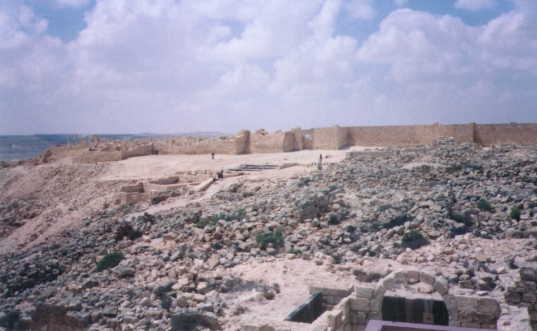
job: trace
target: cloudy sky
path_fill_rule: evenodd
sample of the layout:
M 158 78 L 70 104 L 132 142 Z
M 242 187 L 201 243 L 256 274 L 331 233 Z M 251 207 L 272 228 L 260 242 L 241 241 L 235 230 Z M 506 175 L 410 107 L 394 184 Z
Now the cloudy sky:
M 0 134 L 57 133 L 130 133 L 141 132 L 172 133 L 198 131 L 234 132 L 242 128 L 286 129 L 299 126 L 304 128 L 337 125 L 417 124 L 477 122 L 537 122 L 537 0 L 156 0 L 0 0 Z

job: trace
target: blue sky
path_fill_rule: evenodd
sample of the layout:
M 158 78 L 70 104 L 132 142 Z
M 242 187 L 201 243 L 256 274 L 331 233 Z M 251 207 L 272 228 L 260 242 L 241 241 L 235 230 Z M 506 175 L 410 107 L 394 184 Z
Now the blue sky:
M 284 0 L 257 1 L 253 0 L 0 0 L 0 120 L 0 134 L 71 132 L 76 133 L 107 132 L 158 132 L 167 133 L 210 130 L 232 132 L 244 128 L 286 129 L 298 126 L 409 124 L 482 122 L 537 122 L 537 84 L 537 2 L 533 0 L 298 0 L 291 2 Z
M 75 39 L 80 31 L 84 29 L 86 25 L 84 19 L 85 12 L 91 10 L 95 4 L 94 0 L 77 7 L 56 5 L 50 0 L 24 0 L 24 2 L 34 10 L 36 14 L 46 19 L 49 23 L 48 30 L 50 34 L 58 37 L 67 42 Z M 486 23 L 498 16 L 513 9 L 513 5 L 511 1 L 505 0 L 498 1 L 493 7 L 485 10 L 472 11 L 456 8 L 455 5 L 456 0 L 410 0 L 403 6 L 413 9 L 432 13 L 436 15 L 449 15 L 460 17 L 466 24 L 473 25 L 481 25 Z M 340 22 L 342 33 L 346 33 L 360 37 L 366 32 L 372 33 L 376 28 L 381 20 L 389 14 L 396 6 L 392 0 L 376 0 L 375 5 L 378 10 L 378 15 L 366 25 L 361 22 Z M 359 33 L 355 30 L 361 30 L 365 32 Z

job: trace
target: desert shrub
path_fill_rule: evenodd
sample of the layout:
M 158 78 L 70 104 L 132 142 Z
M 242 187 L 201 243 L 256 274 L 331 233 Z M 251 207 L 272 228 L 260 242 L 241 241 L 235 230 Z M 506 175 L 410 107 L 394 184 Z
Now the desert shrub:
M 513 207 L 512 209 L 511 207 L 510 215 L 511 219 L 515 220 L 520 221 L 521 213 L 521 209 L 518 207 Z
M 382 224 L 382 227 L 386 229 L 390 229 L 395 227 L 398 226 L 402 225 L 408 221 L 411 221 L 412 219 L 413 218 L 405 214 L 401 214 L 394 217 L 387 223 Z
M 120 241 L 125 237 L 131 240 L 134 240 L 142 236 L 142 232 L 138 230 L 133 228 L 130 224 L 126 223 L 122 223 L 117 229 L 115 235 L 115 239 L 116 241 Z
M 458 223 L 464 224 L 465 226 L 470 227 L 474 225 L 474 223 L 470 215 L 471 214 L 465 213 L 462 214 L 449 210 L 448 217 Z
M 308 186 L 312 180 L 310 177 L 303 177 L 299 179 L 297 183 L 297 186 L 300 187 Z
M 293 248 L 289 250 L 288 252 L 289 254 L 300 255 L 304 253 L 299 249 Z
M 100 272 L 107 269 L 112 268 L 116 266 L 124 259 L 124 255 L 120 252 L 114 252 L 109 254 L 108 254 L 102 258 L 98 263 L 97 261 L 97 271 Z
M 480 199 L 477 204 L 477 207 L 482 211 L 492 212 L 493 211 L 493 207 L 491 205 L 488 201 L 484 199 Z
M 0 318 L 0 327 L 5 328 L 9 330 L 15 330 L 20 320 L 20 313 L 17 311 L 10 311 L 6 313 L 5 313 L 3 317 L 4 318 Z
M 339 224 L 340 219 L 338 215 L 335 213 L 330 213 L 328 216 L 328 224 L 332 225 L 336 225 Z
M 263 250 L 267 248 L 269 244 L 272 244 L 274 248 L 278 248 L 283 247 L 284 243 L 284 238 L 282 230 L 278 228 L 273 231 L 269 231 L 258 233 L 256 237 L 256 241 L 259 247 Z
M 406 248 L 416 249 L 429 244 L 429 241 L 417 230 L 412 230 L 405 233 L 402 238 L 402 246 Z
M 202 218 L 197 221 L 195 225 L 199 228 L 204 228 L 208 225 L 214 225 L 220 220 L 224 220 L 228 222 L 238 220 L 243 220 L 246 216 L 246 211 L 242 208 L 234 211 L 230 213 L 226 213 L 222 212 L 217 214 Z
M 377 209 L 377 212 L 381 213 L 389 209 L 395 209 L 392 205 L 388 204 L 382 204 L 384 205 L 380 205 Z
M 206 226 L 210 223 L 208 219 L 206 218 L 205 218 L 198 220 L 195 224 L 195 226 L 201 229 L 205 228 L 205 226 Z

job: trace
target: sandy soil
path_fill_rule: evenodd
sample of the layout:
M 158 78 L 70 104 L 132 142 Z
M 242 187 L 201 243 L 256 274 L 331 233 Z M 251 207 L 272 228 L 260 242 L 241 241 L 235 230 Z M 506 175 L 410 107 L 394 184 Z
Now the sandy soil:
M 309 287 L 322 285 L 322 287 L 347 289 L 352 286 L 354 278 L 349 268 L 341 267 L 341 270 L 337 271 L 318 265 L 314 262 L 300 259 L 285 260 L 275 259 L 268 259 L 264 261 L 252 261 L 248 263 L 239 265 L 230 269 L 218 270 L 219 274 L 225 274 L 246 280 L 268 284 L 278 283 L 281 289 L 275 300 L 255 300 L 252 292 L 244 294 L 239 299 L 248 310 L 245 314 L 230 321 L 229 325 L 243 325 L 251 323 L 258 325 L 265 321 L 269 324 L 274 326 L 276 321 L 280 321 L 282 328 L 292 325 L 293 331 L 310 330 L 312 325 L 296 323 L 289 324 L 284 321 L 290 313 L 300 305 L 306 302 L 310 296 Z M 261 321 L 259 316 L 263 316 Z
M 299 167 L 290 172 L 286 172 L 287 175 L 301 170 L 305 167 L 310 166 L 319 161 L 319 155 L 322 154 L 324 163 L 329 163 L 338 162 L 344 159 L 346 153 L 352 150 L 366 150 L 366 147 L 361 147 L 355 146 L 350 149 L 344 150 L 328 150 L 324 151 L 314 150 L 308 150 L 286 153 L 247 154 L 243 155 L 216 155 L 215 160 L 211 160 L 210 155 L 205 154 L 201 155 L 158 155 L 139 157 L 111 163 L 107 170 L 99 179 L 104 181 L 111 180 L 131 180 L 150 179 L 170 176 L 190 171 L 201 171 L 205 170 L 213 172 L 235 168 L 243 164 L 248 164 L 263 165 L 268 164 L 281 166 L 283 164 L 294 163 L 301 165 L 302 169 Z M 270 177 L 278 173 L 278 171 L 274 172 L 264 172 Z
M 27 221 L 8 236 L 0 239 L 0 254 L 48 240 L 65 229 L 75 229 L 85 217 L 89 217 L 102 210 L 104 205 L 113 205 L 119 197 L 119 189 L 127 182 L 140 181 L 179 175 L 185 175 L 191 172 L 199 172 L 201 181 L 214 176 L 215 171 L 236 168 L 243 164 L 269 165 L 294 165 L 281 169 L 267 170 L 255 172 L 244 172 L 242 176 L 228 177 L 215 183 L 205 191 L 192 197 L 177 197 L 153 206 L 147 204 L 144 212 L 155 213 L 185 206 L 190 203 L 203 201 L 211 198 L 216 193 L 235 183 L 269 183 L 307 173 L 316 167 L 320 154 L 323 154 L 323 163 L 333 163 L 343 160 L 346 153 L 352 150 L 365 150 L 369 148 L 355 146 L 346 150 L 328 150 L 324 151 L 310 150 L 285 153 L 252 154 L 240 155 L 217 155 L 213 161 L 209 155 L 158 155 L 138 157 L 116 162 L 93 164 L 76 164 L 61 160 L 49 164 L 37 166 L 21 166 L 0 171 L 0 181 L 3 189 L 0 193 L 1 202 L 13 199 L 35 199 L 43 204 L 43 208 L 39 216 Z

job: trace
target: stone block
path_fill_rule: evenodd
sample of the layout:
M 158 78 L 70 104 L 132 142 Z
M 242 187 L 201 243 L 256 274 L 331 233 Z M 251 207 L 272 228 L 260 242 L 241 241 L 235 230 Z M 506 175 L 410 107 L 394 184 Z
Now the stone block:
M 382 318 L 382 314 L 379 312 L 381 311 L 373 310 L 372 311 L 368 313 L 368 318 L 371 319 L 375 319 L 380 320 Z
M 457 296 L 455 297 L 457 308 L 459 312 L 459 316 L 462 320 L 462 316 L 467 316 L 475 312 L 477 312 L 478 300 L 478 299 L 474 297 L 462 296 Z
M 523 293 L 522 297 L 522 301 L 527 303 L 531 303 L 533 304 L 537 303 L 537 298 L 536 293 L 532 291 L 528 291 L 528 292 Z
M 446 295 L 448 292 L 448 282 L 446 278 L 442 277 L 438 277 L 435 282 L 434 285 L 434 287 L 435 291 L 439 292 L 442 296 Z
M 537 280 L 537 272 L 535 269 L 526 267 L 522 267 L 519 272 L 520 274 L 521 279 L 524 281 L 536 282 Z
M 359 325 L 366 325 L 368 321 L 368 314 L 363 312 L 358 312 L 356 315 L 356 322 L 352 324 Z
M 410 270 L 406 272 L 406 282 L 409 284 L 415 284 L 419 282 L 420 280 L 420 274 L 418 271 L 412 270 Z
M 500 312 L 500 308 L 499 304 L 495 299 L 489 298 L 479 298 L 477 302 L 477 312 L 482 314 L 486 314 L 490 316 L 497 317 L 499 316 Z
M 356 297 L 361 298 L 365 298 L 369 299 L 373 298 L 373 297 L 375 293 L 375 289 L 374 287 L 356 286 L 354 292 Z
M 398 287 L 400 283 L 400 280 L 398 279 L 392 274 L 392 275 L 387 276 L 382 283 L 382 287 L 386 290 L 389 290 L 394 289 Z
M 369 299 L 363 298 L 355 298 L 351 300 L 351 309 L 354 310 L 362 312 L 367 312 L 371 311 L 371 302 Z
M 434 287 L 435 279 L 434 275 L 430 273 L 426 272 L 420 272 L 420 281 L 426 284 L 428 284 Z

